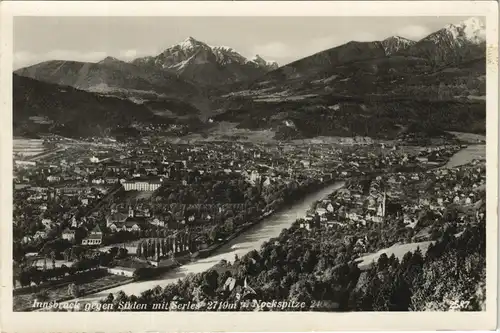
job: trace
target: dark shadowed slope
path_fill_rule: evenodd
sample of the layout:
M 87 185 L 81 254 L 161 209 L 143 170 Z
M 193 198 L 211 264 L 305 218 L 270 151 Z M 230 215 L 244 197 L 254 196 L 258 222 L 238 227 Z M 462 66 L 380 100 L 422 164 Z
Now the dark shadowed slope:
M 150 124 L 160 124 L 166 120 L 155 115 L 144 106 L 135 104 L 127 100 L 112 97 L 108 97 L 80 90 L 67 86 L 63 86 L 42 82 L 13 74 L 13 123 L 15 135 L 26 135 L 40 133 L 53 133 L 71 137 L 103 136 L 108 135 L 117 128 L 127 128 Z

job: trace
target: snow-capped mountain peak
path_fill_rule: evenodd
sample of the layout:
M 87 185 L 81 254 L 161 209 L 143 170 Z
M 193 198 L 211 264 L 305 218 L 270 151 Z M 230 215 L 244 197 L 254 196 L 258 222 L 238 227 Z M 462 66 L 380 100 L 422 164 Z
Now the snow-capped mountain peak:
M 249 60 L 231 47 L 225 46 L 212 46 L 196 39 L 190 36 L 182 41 L 166 49 L 158 55 L 139 58 L 132 61 L 133 64 L 147 65 L 174 72 L 187 78 L 190 80 L 205 83 L 213 83 L 213 81 L 220 83 L 237 81 L 257 77 L 265 73 L 278 67 L 276 63 L 266 61 L 259 57 L 258 61 Z
M 173 47 L 170 48 L 179 48 L 185 50 L 191 50 L 198 47 L 203 46 L 209 47 L 205 43 L 201 42 L 190 36 L 186 38 L 186 39 L 179 43 L 171 46 Z
M 407 54 L 417 57 L 426 58 L 438 64 L 457 64 L 469 60 L 481 58 L 485 56 L 485 48 L 486 34 L 484 21 L 475 17 L 471 17 L 459 23 L 453 24 L 449 24 L 419 41 L 407 50 Z
M 486 27 L 483 21 L 476 17 L 472 17 L 457 24 L 448 24 L 443 28 L 455 39 L 463 39 L 469 42 L 477 44 L 484 42 L 486 39 Z

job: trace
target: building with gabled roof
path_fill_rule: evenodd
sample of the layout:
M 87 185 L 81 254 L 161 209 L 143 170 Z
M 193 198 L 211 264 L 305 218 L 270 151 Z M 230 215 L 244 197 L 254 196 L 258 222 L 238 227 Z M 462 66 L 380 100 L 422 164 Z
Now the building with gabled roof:
M 90 232 L 89 236 L 83 239 L 82 241 L 82 245 L 92 246 L 101 245 L 102 243 L 102 238 L 103 234 L 99 226 L 97 224 L 91 232 Z

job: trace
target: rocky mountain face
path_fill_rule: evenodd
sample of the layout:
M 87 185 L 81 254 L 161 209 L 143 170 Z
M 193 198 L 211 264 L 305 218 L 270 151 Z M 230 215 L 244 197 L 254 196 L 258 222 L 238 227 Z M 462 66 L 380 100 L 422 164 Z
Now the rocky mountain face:
M 416 44 L 416 42 L 399 36 L 393 36 L 386 39 L 381 42 L 384 49 L 386 56 L 390 56 L 407 49 L 415 44 Z
M 139 58 L 132 61 L 133 64 L 140 65 L 146 65 L 154 67 L 174 73 L 186 79 L 205 85 L 218 85 L 254 79 L 264 74 L 269 71 L 277 68 L 277 64 L 272 62 L 268 62 L 258 56 L 251 60 L 246 58 L 230 47 L 218 46 L 214 47 L 190 37 L 182 42 L 167 49 L 158 55 Z
M 435 64 L 440 65 L 453 64 L 484 57 L 485 53 L 486 34 L 485 25 L 480 19 L 473 17 L 455 25 L 453 24 L 448 25 L 424 38 L 407 49 L 402 51 L 401 54 L 424 58 L 430 60 Z

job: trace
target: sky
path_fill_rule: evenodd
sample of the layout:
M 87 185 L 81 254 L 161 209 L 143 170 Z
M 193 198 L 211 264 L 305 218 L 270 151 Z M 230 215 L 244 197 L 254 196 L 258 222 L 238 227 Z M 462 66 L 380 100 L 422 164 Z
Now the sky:
M 414 40 L 418 40 L 443 27 L 448 24 L 458 23 L 468 17 L 293 17 L 103 17 L 42 17 L 15 17 L 14 22 L 14 69 L 50 60 L 100 61 L 108 55 L 127 61 L 143 56 L 157 55 L 167 48 L 184 40 L 189 36 L 213 46 L 229 46 L 246 57 L 250 58 L 257 54 L 269 61 L 276 61 L 282 65 L 326 49 L 340 45 L 350 41 L 369 41 L 380 40 L 396 35 Z

